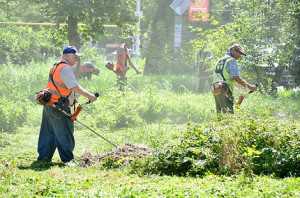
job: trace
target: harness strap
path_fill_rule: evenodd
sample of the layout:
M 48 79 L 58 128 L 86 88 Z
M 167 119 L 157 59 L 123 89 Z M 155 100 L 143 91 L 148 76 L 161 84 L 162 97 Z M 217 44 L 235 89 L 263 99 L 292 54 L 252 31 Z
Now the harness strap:
M 53 84 L 56 90 L 50 90 L 50 92 L 54 94 L 59 96 L 60 98 L 65 97 L 66 97 L 68 101 L 69 96 L 73 93 L 72 92 L 67 96 L 63 96 L 59 90 L 59 87 L 58 89 L 57 85 L 62 88 L 68 88 L 65 85 L 65 84 L 58 82 L 55 83 L 54 79 L 53 78 L 54 74 L 56 71 L 58 67 L 58 65 L 62 63 L 67 64 L 67 62 L 63 61 L 61 61 L 55 64 L 54 65 L 54 69 L 51 70 L 49 74 L 49 77 Z M 76 107 L 76 102 L 77 102 L 75 97 L 74 95 L 74 99 L 73 104 L 68 104 L 71 106 L 73 106 L 74 110 L 75 113 Z
M 220 60 L 217 65 L 215 71 L 215 73 L 219 73 L 221 76 L 224 82 L 225 81 L 227 80 L 225 78 L 224 75 L 223 71 L 224 73 L 224 68 L 227 60 L 232 57 L 227 57 L 225 58 Z M 219 65 L 220 67 L 219 62 L 222 61 L 222 65 L 220 66 L 222 66 L 220 69 Z
M 67 64 L 65 61 L 61 61 L 58 63 L 54 64 L 55 67 L 53 71 L 54 72 L 50 72 L 53 70 L 50 71 L 49 76 L 49 77 L 53 84 L 56 89 L 59 96 L 62 97 L 62 95 L 59 90 L 53 78 L 53 76 L 55 72 L 58 67 L 58 65 L 62 63 Z M 65 85 L 64 85 L 60 87 L 65 87 Z M 61 85 L 59 82 L 59 87 Z
M 48 91 L 52 94 L 60 96 L 60 93 L 56 90 L 48 89 Z

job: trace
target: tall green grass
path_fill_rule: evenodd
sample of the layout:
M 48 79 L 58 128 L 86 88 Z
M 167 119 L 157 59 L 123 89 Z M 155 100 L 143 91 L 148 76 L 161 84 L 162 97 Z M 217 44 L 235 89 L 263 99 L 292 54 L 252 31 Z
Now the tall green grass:
M 84 110 L 79 117 L 81 120 L 98 128 L 113 130 L 124 128 L 140 127 L 150 123 L 182 125 L 189 122 L 196 123 L 206 122 L 216 119 L 214 100 L 210 93 L 204 93 L 200 94 L 190 90 L 191 86 L 185 84 L 193 84 L 193 76 L 147 76 L 137 75 L 132 71 L 129 70 L 128 77 L 128 86 L 125 92 L 118 92 L 116 85 L 116 76 L 104 67 L 104 57 L 96 59 L 97 66 L 101 71 L 100 76 L 94 76 L 91 81 L 84 80 L 80 80 L 80 84 L 92 92 L 100 92 L 100 98 L 94 103 L 86 106 Z M 26 125 L 35 126 L 39 126 L 39 118 L 42 107 L 36 104 L 34 100 L 35 93 L 47 85 L 49 69 L 56 60 L 50 59 L 45 63 L 37 63 L 33 62 L 25 66 L 3 65 L 0 69 L 1 81 L 0 86 L 1 126 L 2 130 L 15 130 L 20 126 Z M 282 94 L 276 98 L 256 93 L 246 98 L 239 111 L 244 112 L 248 112 L 255 115 L 273 116 L 277 118 L 285 118 L 300 117 L 297 109 L 299 109 L 298 95 L 286 95 Z M 84 103 L 86 99 L 81 97 L 79 101 Z
M 292 92 L 283 92 L 276 98 L 256 93 L 249 95 L 234 116 L 226 116 L 220 121 L 220 117 L 216 116 L 213 96 L 209 93 L 198 93 L 193 90 L 195 80 L 193 76 L 147 76 L 137 75 L 130 69 L 128 75 L 128 86 L 125 92 L 118 92 L 116 85 L 116 76 L 104 67 L 104 58 L 100 57 L 94 61 L 101 72 L 100 76 L 93 76 L 92 81 L 80 80 L 82 86 L 93 92 L 101 92 L 99 100 L 86 106 L 77 118 L 118 145 L 126 143 L 144 144 L 154 149 L 155 153 L 150 160 L 134 162 L 131 167 L 117 170 L 104 170 L 100 165 L 88 168 L 64 168 L 60 167 L 58 154 L 54 156 L 52 166 L 36 169 L 30 165 L 36 158 L 36 149 L 41 118 L 42 106 L 36 104 L 33 95 L 47 84 L 49 68 L 56 60 L 51 58 L 44 63 L 32 63 L 21 66 L 8 64 L 0 67 L 0 191 L 0 196 L 11 197 L 22 195 L 29 197 L 49 196 L 74 197 L 78 196 L 103 197 L 187 197 L 207 196 L 236 197 L 299 197 L 299 179 L 295 178 L 275 179 L 277 178 L 256 176 L 252 174 L 269 174 L 279 176 L 293 176 L 298 174 L 299 150 L 298 142 L 299 104 L 299 95 Z M 76 124 L 75 134 L 76 144 L 74 152 L 77 160 L 84 152 L 100 153 L 111 150 L 111 146 L 80 125 Z M 152 173 L 187 176 L 203 176 L 203 178 L 148 175 Z M 217 176 L 212 174 L 237 174 L 240 176 Z M 128 170 L 142 175 L 128 174 Z M 85 102 L 86 98 L 80 98 L 80 103 Z

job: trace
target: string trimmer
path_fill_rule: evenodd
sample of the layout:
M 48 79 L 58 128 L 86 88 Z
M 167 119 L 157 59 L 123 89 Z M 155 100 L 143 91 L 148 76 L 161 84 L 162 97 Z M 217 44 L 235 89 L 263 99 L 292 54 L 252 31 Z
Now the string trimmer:
M 250 94 L 254 92 L 252 89 L 251 92 L 250 90 L 247 94 L 243 95 L 240 95 L 238 100 L 236 104 L 236 106 L 238 109 L 246 97 Z M 255 84 L 256 87 L 258 87 L 258 84 Z
M 92 132 L 96 135 L 104 140 L 108 143 L 112 145 L 117 148 L 118 146 L 106 138 L 102 135 L 98 133 L 93 129 L 82 122 L 80 122 L 77 118 L 83 107 L 83 106 L 91 103 L 91 101 L 89 101 L 83 104 L 79 104 L 75 110 L 73 114 L 68 113 L 58 106 L 53 105 L 53 107 L 61 112 L 66 116 L 73 122 L 75 121 L 83 126 Z M 95 96 L 98 97 L 99 97 L 99 93 L 95 93 Z

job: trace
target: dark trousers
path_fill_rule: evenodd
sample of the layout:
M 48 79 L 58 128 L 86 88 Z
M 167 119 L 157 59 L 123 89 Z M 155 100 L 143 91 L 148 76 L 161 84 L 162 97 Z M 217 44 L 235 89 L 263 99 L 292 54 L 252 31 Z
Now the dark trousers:
M 231 92 L 229 91 L 225 91 L 218 95 L 214 95 L 215 100 L 216 108 L 217 113 L 234 113 L 233 105 L 234 103 L 234 99 Z
M 74 130 L 74 123 L 65 115 L 57 110 L 53 108 L 48 106 L 44 106 L 40 131 L 38 143 L 38 160 L 44 160 L 50 162 L 57 147 L 61 159 L 64 163 L 70 161 L 74 159 L 73 152 L 75 145 L 74 134 L 73 136 Z

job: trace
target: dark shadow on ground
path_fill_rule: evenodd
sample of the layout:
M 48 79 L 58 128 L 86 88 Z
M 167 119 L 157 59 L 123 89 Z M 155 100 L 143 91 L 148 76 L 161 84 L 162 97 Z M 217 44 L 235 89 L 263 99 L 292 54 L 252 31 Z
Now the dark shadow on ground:
M 28 170 L 30 169 L 36 171 L 44 171 L 49 169 L 54 166 L 64 167 L 66 166 L 62 163 L 54 162 L 42 161 L 39 160 L 32 162 L 29 166 L 23 165 L 18 166 L 18 167 L 21 170 Z

